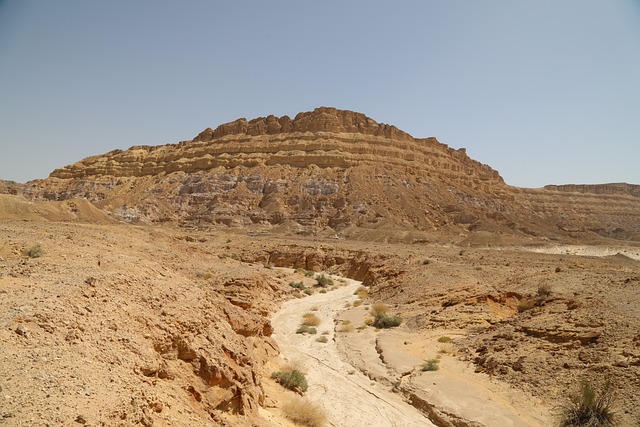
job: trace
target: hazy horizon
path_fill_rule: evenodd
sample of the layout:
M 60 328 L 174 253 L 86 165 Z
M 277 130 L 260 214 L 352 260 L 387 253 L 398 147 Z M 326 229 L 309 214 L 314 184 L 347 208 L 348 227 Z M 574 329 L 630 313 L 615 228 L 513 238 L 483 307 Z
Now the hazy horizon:
M 292 116 L 324 106 L 360 112 L 379 122 L 393 125 L 417 138 L 433 137 L 453 148 L 466 148 L 469 156 L 496 169 L 509 185 L 538 188 L 550 184 L 640 183 L 640 80 L 640 2 L 631 0 L 604 2 L 590 0 L 506 2 L 497 0 L 480 3 L 409 1 L 393 4 L 378 1 L 326 2 L 317 5 L 284 0 L 276 5 L 241 1 L 230 4 L 196 0 L 175 4 L 150 1 L 91 3 L 63 0 L 57 2 L 0 0 L 0 179 L 22 182 L 45 177 L 53 170 L 87 157 L 137 145 L 159 145 L 191 139 L 203 130 L 243 117 L 250 119 L 271 114 Z

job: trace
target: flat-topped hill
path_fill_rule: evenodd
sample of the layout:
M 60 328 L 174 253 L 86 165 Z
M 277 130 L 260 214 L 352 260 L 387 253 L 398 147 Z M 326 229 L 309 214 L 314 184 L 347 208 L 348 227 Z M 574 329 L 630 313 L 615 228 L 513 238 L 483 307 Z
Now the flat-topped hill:
M 550 186 L 544 189 L 523 189 L 507 185 L 496 170 L 469 157 L 464 148 L 454 149 L 433 138 L 416 138 L 391 125 L 380 123 L 360 113 L 322 107 L 309 112 L 299 113 L 294 118 L 269 116 L 251 120 L 241 119 L 203 131 L 190 141 L 157 146 L 137 146 L 87 158 L 52 172 L 48 179 L 32 182 L 27 191 L 32 197 L 53 200 L 83 197 L 123 220 L 148 223 L 169 222 L 191 226 L 221 225 L 263 232 L 323 233 L 328 235 L 380 240 L 421 241 L 440 238 L 460 240 L 477 233 L 489 232 L 494 242 L 504 236 L 517 236 L 529 239 L 552 238 L 566 239 L 612 237 L 617 239 L 640 240 L 640 202 L 636 185 L 613 184 L 588 190 L 587 186 Z

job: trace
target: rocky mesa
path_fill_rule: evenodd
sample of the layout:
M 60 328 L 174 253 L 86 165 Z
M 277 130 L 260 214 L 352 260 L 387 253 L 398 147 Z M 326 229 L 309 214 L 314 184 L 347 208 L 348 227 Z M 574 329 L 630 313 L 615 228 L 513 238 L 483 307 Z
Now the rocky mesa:
M 497 171 L 470 158 L 464 149 L 453 149 L 433 138 L 415 138 L 391 125 L 379 123 L 361 113 L 323 107 L 288 118 L 271 116 L 250 120 L 242 119 L 205 130 L 190 141 L 158 146 L 137 146 L 92 157 L 53 171 L 48 179 L 32 182 L 26 192 L 33 198 L 47 200 L 87 199 L 122 220 L 145 223 L 173 222 L 189 226 L 221 225 L 238 228 L 311 234 L 322 233 L 379 240 L 400 239 L 415 241 L 433 238 L 433 233 L 464 236 L 484 231 L 499 235 L 546 236 L 562 239 L 586 236 L 638 240 L 640 236 L 640 212 L 637 187 L 620 185 L 600 187 L 616 190 L 586 191 L 584 187 L 550 186 L 544 189 L 523 189 L 507 185 Z

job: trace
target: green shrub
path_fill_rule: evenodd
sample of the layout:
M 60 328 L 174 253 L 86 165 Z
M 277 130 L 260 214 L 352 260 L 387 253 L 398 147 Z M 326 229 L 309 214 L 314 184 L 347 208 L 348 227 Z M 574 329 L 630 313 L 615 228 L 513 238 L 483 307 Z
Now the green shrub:
M 425 372 L 426 371 L 437 371 L 439 368 L 439 359 L 435 358 L 437 359 L 430 359 L 425 362 L 421 367 L 421 371 Z
M 301 392 L 307 391 L 308 385 L 305 376 L 303 373 L 296 369 L 288 369 L 286 368 L 272 373 L 271 378 L 275 380 L 284 387 L 290 390 Z
M 304 275 L 308 277 L 312 277 L 314 276 L 314 272 L 313 271 L 305 270 L 304 271 Z
M 556 414 L 559 427 L 611 427 L 617 425 L 615 413 L 613 410 L 615 399 L 615 392 L 610 382 L 607 382 L 600 390 L 596 390 L 590 382 L 583 380 L 578 390 L 569 396 L 568 402 L 556 407 Z
M 328 342 L 328 338 L 324 335 L 321 336 L 317 338 L 316 339 L 317 342 L 326 343 Z
M 423 260 L 422 264 L 425 265 L 429 265 L 432 261 L 430 259 L 426 259 L 424 260 Z
M 317 281 L 318 285 L 324 288 L 330 286 L 334 284 L 333 280 L 329 277 L 325 276 L 324 274 L 320 274 L 315 277 L 316 281 Z
M 448 343 L 452 342 L 452 338 L 451 338 L 448 336 L 440 336 L 437 341 L 441 343 Z
M 397 327 L 402 323 L 402 319 L 398 316 L 392 316 L 381 312 L 377 312 L 374 317 L 374 320 L 372 324 L 374 327 L 382 329 L 385 328 Z
M 24 254 L 30 258 L 37 258 L 42 256 L 44 252 L 42 248 L 38 243 L 37 245 L 36 245 L 24 250 Z
M 289 285 L 290 287 L 301 290 L 307 289 L 302 281 L 299 282 L 290 282 Z
M 296 334 L 317 334 L 317 329 L 311 326 L 303 324 L 296 330 Z
M 312 295 L 314 293 L 312 289 L 306 288 L 302 291 L 307 295 Z

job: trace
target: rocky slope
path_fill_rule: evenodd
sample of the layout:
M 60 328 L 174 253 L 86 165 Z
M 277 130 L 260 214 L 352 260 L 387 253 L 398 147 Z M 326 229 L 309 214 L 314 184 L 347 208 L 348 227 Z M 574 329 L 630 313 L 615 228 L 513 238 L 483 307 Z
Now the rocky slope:
M 37 220 L 7 220 L 0 211 L 0 341 L 0 364 L 3 374 L 0 380 L 0 425 L 118 425 L 127 426 L 258 425 L 258 410 L 265 398 L 262 382 L 264 364 L 278 352 L 267 316 L 291 290 L 277 272 L 237 261 L 224 253 L 227 237 L 191 235 L 119 225 L 71 224 Z M 25 250 L 37 244 L 41 249 L 37 256 L 25 256 Z
M 493 234 L 566 239 L 602 236 L 640 241 L 640 202 L 635 191 L 613 191 L 602 194 L 564 192 L 564 187 L 531 190 L 507 186 L 495 170 L 468 157 L 464 149 L 455 150 L 431 138 L 415 138 L 392 126 L 379 123 L 359 113 L 328 108 L 319 108 L 311 112 L 301 113 L 294 118 L 270 116 L 249 121 L 242 119 L 204 131 L 190 141 L 160 146 L 138 146 L 88 158 L 54 171 L 48 179 L 30 183 L 27 193 L 38 199 L 56 200 L 83 197 L 123 220 L 147 223 L 173 222 L 191 226 L 224 225 L 252 230 L 335 235 L 372 240 L 424 241 L 435 238 L 434 232 L 447 238 L 485 231 Z

